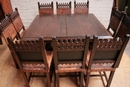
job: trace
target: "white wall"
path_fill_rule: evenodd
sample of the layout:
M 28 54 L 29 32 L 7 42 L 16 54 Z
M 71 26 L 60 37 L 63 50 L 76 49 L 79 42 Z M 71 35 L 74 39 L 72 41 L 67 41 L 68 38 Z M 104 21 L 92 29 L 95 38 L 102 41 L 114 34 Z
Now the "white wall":
M 28 27 L 35 17 L 37 14 L 38 16 L 38 6 L 37 2 L 45 2 L 45 3 L 53 1 L 54 3 L 54 12 L 56 15 L 56 1 L 61 2 L 66 2 L 71 1 L 72 3 L 72 12 L 73 14 L 73 10 L 74 4 L 73 5 L 74 0 L 58 0 L 60 1 L 56 0 L 11 0 L 11 2 L 13 9 L 16 7 L 18 8 L 20 15 L 24 24 L 27 29 Z M 114 0 L 89 0 L 89 13 L 93 13 L 106 28 L 107 28 L 109 21 L 111 10 L 112 5 L 113 1 Z M 84 2 L 87 0 L 75 0 L 78 2 Z

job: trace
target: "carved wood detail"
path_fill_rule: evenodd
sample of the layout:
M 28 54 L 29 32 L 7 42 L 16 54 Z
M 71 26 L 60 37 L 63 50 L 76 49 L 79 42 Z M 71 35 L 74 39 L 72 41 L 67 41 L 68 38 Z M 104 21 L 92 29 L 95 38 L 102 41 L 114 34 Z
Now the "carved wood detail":
M 25 41 L 24 40 L 20 41 L 18 40 L 17 42 L 16 40 L 14 44 L 13 44 L 15 48 L 16 51 L 21 50 L 33 51 L 33 50 L 37 51 L 35 50 L 40 51 L 41 50 L 39 46 L 39 41 L 35 40 L 27 41 L 29 40 Z
M 39 13 L 40 15 L 47 14 L 53 14 L 53 2 L 49 3 L 42 3 L 38 2 Z
M 67 3 L 60 3 L 56 2 L 57 10 L 57 14 L 71 14 L 71 2 Z
M 102 39 L 98 40 L 97 48 L 95 49 L 108 49 L 106 50 L 111 49 L 120 49 L 122 47 L 123 41 L 121 39 L 115 38 L 117 39 Z
M 56 42 L 57 48 L 57 50 L 62 50 L 66 49 L 67 50 L 71 50 L 76 49 L 74 50 L 79 49 L 83 50 L 85 47 L 84 48 L 85 44 L 85 38 L 83 39 L 84 38 L 80 39 L 82 38 L 77 39 L 79 38 L 75 39 L 77 38 L 72 39 L 74 38 L 69 39 L 71 38 L 66 39 L 60 38 L 62 39 L 57 39 L 57 44 Z

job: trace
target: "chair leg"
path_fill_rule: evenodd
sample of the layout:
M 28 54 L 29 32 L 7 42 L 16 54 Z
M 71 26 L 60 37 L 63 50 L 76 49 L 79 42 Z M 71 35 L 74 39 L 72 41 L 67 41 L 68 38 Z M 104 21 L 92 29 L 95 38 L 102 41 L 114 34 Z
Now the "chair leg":
M 108 81 L 107 75 L 105 71 L 103 71 L 106 81 Z
M 12 56 L 16 69 L 20 69 L 19 68 L 18 64 L 12 53 L 11 51 Z
M 112 81 L 115 71 L 111 71 L 109 77 L 106 87 L 110 87 L 110 85 Z
M 56 87 L 56 73 L 54 71 L 54 87 Z
M 50 87 L 51 87 L 50 80 L 50 76 L 49 72 L 46 72 L 47 82 L 47 86 Z
M 27 73 L 25 73 L 21 70 L 22 75 L 25 82 L 26 87 L 30 87 L 29 84 L 26 74 Z
M 90 72 L 87 72 L 86 75 L 86 80 L 85 87 L 88 87 L 89 80 L 90 76 Z
M 83 85 L 83 72 L 81 72 L 80 81 L 80 87 L 84 86 Z
M 104 86 L 105 87 L 105 83 L 104 82 L 102 74 L 103 75 L 105 76 L 106 75 L 101 73 L 103 72 L 99 71 L 100 76 L 103 84 Z
M 55 64 L 54 66 L 54 61 L 52 60 L 50 72 L 50 80 L 52 83 L 53 72 L 55 75 L 54 71 L 55 73 L 55 66 L 54 68 Z
M 52 82 L 53 71 L 51 69 L 50 72 L 50 82 Z
M 19 69 L 19 67 L 16 61 L 14 60 L 15 65 L 16 69 Z
M 56 87 L 60 87 L 59 84 L 59 73 L 56 73 Z

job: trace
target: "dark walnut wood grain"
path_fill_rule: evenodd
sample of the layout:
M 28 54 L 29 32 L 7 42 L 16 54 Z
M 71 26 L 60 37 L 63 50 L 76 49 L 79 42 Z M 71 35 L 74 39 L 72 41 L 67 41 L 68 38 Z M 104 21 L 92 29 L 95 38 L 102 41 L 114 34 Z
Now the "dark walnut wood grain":
M 88 34 L 88 35 L 92 35 L 107 36 L 111 36 L 104 26 L 103 26 L 97 18 L 92 14 L 83 14 L 77 15 L 79 14 L 75 15 L 77 14 L 73 15 L 51 15 L 53 16 L 49 15 L 41 16 L 37 15 L 33 22 L 31 24 L 23 37 L 23 39 L 31 39 L 35 38 L 39 36 L 43 36 L 45 41 L 49 40 L 50 41 L 51 41 L 51 37 L 54 36 L 62 37 L 65 36 L 84 36 Z

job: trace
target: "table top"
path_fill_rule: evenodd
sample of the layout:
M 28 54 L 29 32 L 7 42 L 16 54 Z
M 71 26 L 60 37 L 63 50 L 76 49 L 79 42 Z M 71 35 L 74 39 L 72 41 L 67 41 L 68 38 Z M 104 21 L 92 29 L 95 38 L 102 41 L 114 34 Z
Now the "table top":
M 28 39 L 32 38 L 30 39 L 36 38 L 40 36 L 43 36 L 44 38 L 44 40 L 51 40 L 52 36 L 62 37 L 75 36 L 82 36 L 89 35 L 93 36 L 94 35 L 110 37 L 111 36 L 104 26 L 103 26 L 97 18 L 92 14 L 79 14 L 81 15 L 76 14 L 72 14 L 70 15 L 43 15 L 45 16 L 41 15 L 37 15 L 27 30 L 23 37 L 23 39 Z

